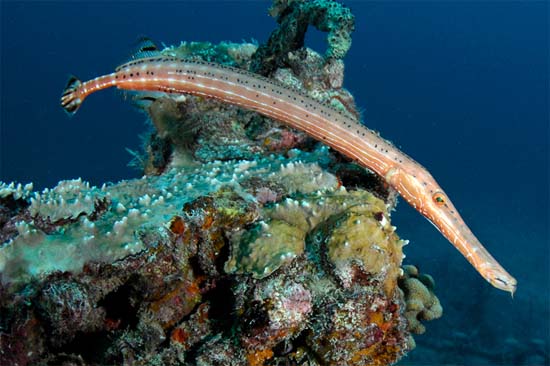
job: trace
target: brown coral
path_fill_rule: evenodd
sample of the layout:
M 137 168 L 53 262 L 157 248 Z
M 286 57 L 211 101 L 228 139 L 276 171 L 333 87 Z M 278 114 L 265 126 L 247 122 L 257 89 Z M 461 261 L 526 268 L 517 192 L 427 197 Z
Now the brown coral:
M 403 266 L 404 274 L 399 282 L 399 286 L 403 291 L 406 304 L 405 316 L 408 322 L 408 327 L 411 333 L 419 334 L 423 334 L 426 330 L 421 321 L 429 321 L 442 317 L 443 310 L 438 298 L 434 295 L 434 282 L 430 275 L 419 274 L 417 267 L 409 265 Z

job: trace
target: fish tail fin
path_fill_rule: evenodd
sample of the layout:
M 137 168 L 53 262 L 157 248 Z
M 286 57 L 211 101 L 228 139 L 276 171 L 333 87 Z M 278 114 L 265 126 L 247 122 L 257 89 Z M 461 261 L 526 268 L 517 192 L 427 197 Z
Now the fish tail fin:
M 72 116 L 76 113 L 82 103 L 82 99 L 79 92 L 82 83 L 79 79 L 72 75 L 71 74 L 61 97 L 61 105 L 68 114 Z

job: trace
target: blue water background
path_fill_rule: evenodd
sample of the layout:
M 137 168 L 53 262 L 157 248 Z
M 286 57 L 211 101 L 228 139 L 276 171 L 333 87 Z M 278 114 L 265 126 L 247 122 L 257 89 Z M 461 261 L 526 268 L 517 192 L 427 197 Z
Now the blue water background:
M 357 18 L 352 49 L 346 59 L 346 85 L 363 111 L 365 123 L 428 168 L 446 190 L 468 224 L 495 257 L 519 280 L 515 298 L 488 285 L 447 241 L 431 225 L 405 203 L 399 205 L 393 219 L 401 236 L 410 240 L 406 261 L 433 275 L 445 313 L 443 318 L 428 324 L 426 334 L 416 337 L 418 347 L 400 364 L 409 365 L 452 364 L 549 365 L 549 210 L 548 3 L 535 1 L 441 2 L 359 2 L 347 1 Z M 228 2 L 205 1 L 171 2 L 1 2 L 1 70 L 0 181 L 34 182 L 36 188 L 52 187 L 61 179 L 81 177 L 94 184 L 134 177 L 139 173 L 126 166 L 130 158 L 125 148 L 139 148 L 138 134 L 146 129 L 143 116 L 111 90 L 91 95 L 75 117 L 70 120 L 58 105 L 60 94 L 70 72 L 85 80 L 112 71 L 114 67 L 126 59 L 139 35 L 146 35 L 170 45 L 181 41 L 265 41 L 276 24 L 267 14 L 268 1 Z M 321 52 L 325 47 L 321 32 L 308 32 L 308 44 Z

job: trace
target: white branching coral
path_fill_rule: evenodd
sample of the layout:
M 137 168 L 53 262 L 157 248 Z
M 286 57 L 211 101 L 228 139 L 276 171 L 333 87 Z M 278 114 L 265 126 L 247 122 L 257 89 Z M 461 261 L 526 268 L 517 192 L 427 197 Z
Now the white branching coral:
M 30 183 L 23 185 L 20 183 L 16 184 L 12 182 L 8 184 L 0 182 L 0 198 L 5 198 L 11 195 L 15 199 L 24 199 L 28 198 L 31 194 L 33 189 L 33 185 L 34 184 Z
M 147 245 L 142 240 L 143 233 L 153 229 L 158 236 L 166 234 L 162 229 L 172 216 L 180 211 L 184 204 L 217 191 L 226 186 L 231 188 L 247 201 L 255 204 L 259 203 L 250 189 L 240 184 L 258 176 L 261 182 L 275 181 L 284 188 L 300 184 L 294 175 L 306 175 L 313 190 L 313 177 L 322 177 L 316 180 L 317 187 L 329 188 L 338 183 L 330 173 L 323 173 L 315 162 L 321 159 L 319 155 L 308 153 L 296 153 L 291 160 L 279 156 L 257 157 L 252 160 L 213 161 L 199 166 L 190 166 L 171 169 L 161 176 L 148 176 L 98 188 L 79 179 L 60 182 L 55 188 L 36 193 L 29 192 L 33 186 L 1 185 L 2 192 L 19 192 L 17 197 L 26 198 L 30 203 L 28 210 L 30 214 L 16 223 L 16 235 L 7 242 L 0 245 L 0 272 L 3 272 L 2 281 L 18 282 L 27 280 L 32 276 L 40 276 L 56 271 L 80 271 L 87 261 L 112 261 L 140 252 Z M 96 202 L 102 207 L 97 209 Z
M 282 165 L 279 171 L 270 175 L 270 179 L 275 179 L 287 189 L 288 193 L 293 193 L 297 192 L 304 193 L 310 193 L 321 190 L 334 189 L 338 187 L 339 183 L 336 176 L 323 170 L 317 163 L 306 163 L 299 161 Z
M 96 201 L 105 197 L 105 193 L 95 187 L 91 187 L 89 183 L 80 178 L 78 179 L 61 181 L 56 187 L 50 190 L 46 188 L 40 193 L 35 193 L 31 199 L 31 204 L 28 210 L 32 216 L 40 216 L 48 219 L 53 222 L 63 219 L 77 218 L 80 214 L 91 214 L 94 210 Z

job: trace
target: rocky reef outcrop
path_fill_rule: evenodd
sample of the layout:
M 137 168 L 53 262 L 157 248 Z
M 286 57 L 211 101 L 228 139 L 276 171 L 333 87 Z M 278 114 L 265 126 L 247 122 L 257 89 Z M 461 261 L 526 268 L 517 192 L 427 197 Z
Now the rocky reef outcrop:
M 36 363 L 99 364 L 111 363 L 138 364 L 266 365 L 284 362 L 315 365 L 383 365 L 394 362 L 411 349 L 410 332 L 423 332 L 421 321 L 437 317 L 431 285 L 408 266 L 402 276 L 403 244 L 390 221 L 391 204 L 362 188 L 346 189 L 335 175 L 317 165 L 317 161 L 332 160 L 327 149 L 320 148 L 310 152 L 292 151 L 293 157 L 271 156 L 248 160 L 205 163 L 199 167 L 173 168 L 164 173 L 100 188 L 92 187 L 81 181 L 62 182 L 58 187 L 41 194 L 40 210 L 33 214 L 37 199 L 17 198 L 5 188 L 1 204 L 14 200 L 25 209 L 12 211 L 9 222 L 16 221 L 17 233 L 0 248 L 0 264 L 2 271 L 2 359 L 19 365 Z M 55 202 L 60 186 L 76 185 L 83 195 L 96 204 L 80 206 L 68 201 L 63 209 L 51 211 L 42 202 Z M 39 212 L 66 212 L 55 221 Z

